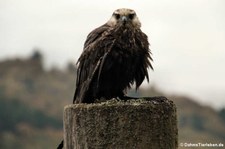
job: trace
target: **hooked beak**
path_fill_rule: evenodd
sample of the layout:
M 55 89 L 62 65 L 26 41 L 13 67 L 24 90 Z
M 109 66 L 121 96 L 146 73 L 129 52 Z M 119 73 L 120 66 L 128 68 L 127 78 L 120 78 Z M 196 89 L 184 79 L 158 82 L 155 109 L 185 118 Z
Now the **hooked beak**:
M 126 25 L 128 22 L 128 20 L 127 16 L 123 16 L 120 18 L 120 22 L 124 25 Z
M 122 16 L 121 18 L 122 22 L 127 22 L 128 20 L 127 16 Z

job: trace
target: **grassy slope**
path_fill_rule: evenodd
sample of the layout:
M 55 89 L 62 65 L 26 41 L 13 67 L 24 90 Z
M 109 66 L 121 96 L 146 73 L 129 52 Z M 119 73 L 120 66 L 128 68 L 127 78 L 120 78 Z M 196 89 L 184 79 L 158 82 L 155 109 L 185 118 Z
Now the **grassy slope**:
M 70 70 L 72 69 L 61 71 L 56 69 L 49 71 L 44 71 L 40 61 L 35 61 L 31 59 L 26 60 L 13 60 L 2 62 L 0 64 L 0 125 L 0 140 L 1 138 L 0 148 L 10 149 L 11 148 L 25 149 L 32 148 L 55 148 L 55 147 L 62 137 L 62 130 L 61 126 L 63 106 L 71 103 L 74 91 L 75 83 L 75 70 Z M 176 103 L 178 110 L 179 138 L 179 142 L 193 142 L 212 143 L 223 142 L 225 145 L 225 124 L 219 115 L 217 111 L 209 107 L 202 106 L 187 97 L 175 96 L 166 96 Z M 142 90 L 139 93 L 140 96 L 149 96 L 166 95 L 153 88 Z M 133 91 L 132 94 L 136 94 Z

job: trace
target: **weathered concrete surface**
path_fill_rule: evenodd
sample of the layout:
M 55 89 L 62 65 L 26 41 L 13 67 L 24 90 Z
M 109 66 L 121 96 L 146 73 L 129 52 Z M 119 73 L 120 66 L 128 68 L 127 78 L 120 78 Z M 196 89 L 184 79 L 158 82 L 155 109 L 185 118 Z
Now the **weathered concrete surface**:
M 64 148 L 69 149 L 173 149 L 177 148 L 177 142 L 178 136 L 176 113 L 176 108 L 173 102 L 164 97 L 150 97 L 152 98 L 134 99 L 126 101 L 119 101 L 115 99 L 100 103 L 88 104 L 75 104 L 66 106 L 64 110 Z

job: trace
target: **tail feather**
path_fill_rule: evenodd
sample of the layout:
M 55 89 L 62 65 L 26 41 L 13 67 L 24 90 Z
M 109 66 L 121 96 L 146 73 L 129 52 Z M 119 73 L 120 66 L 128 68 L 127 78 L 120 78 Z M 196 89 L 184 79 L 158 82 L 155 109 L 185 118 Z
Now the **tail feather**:
M 57 149 L 63 149 L 64 140 L 63 142 L 63 139 L 59 145 L 58 145 Z

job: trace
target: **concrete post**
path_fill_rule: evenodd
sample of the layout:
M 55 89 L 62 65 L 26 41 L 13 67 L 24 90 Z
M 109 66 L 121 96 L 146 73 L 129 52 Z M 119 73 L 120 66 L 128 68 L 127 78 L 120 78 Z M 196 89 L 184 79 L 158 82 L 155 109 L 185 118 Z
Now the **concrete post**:
M 176 108 L 173 102 L 164 97 L 150 97 L 152 98 L 133 99 L 126 101 L 119 101 L 115 99 L 99 103 L 89 104 L 75 104 L 66 106 L 64 110 L 64 148 L 67 149 L 177 149 L 178 135 L 176 113 Z

